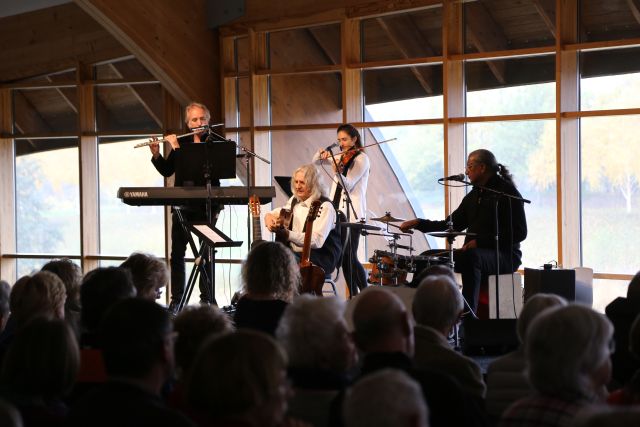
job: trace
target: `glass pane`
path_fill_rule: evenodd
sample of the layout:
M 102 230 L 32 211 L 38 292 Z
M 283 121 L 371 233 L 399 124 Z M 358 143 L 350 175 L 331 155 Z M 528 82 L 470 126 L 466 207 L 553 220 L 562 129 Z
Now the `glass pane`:
M 135 251 L 147 252 L 160 256 L 164 255 L 165 240 L 164 231 L 164 206 L 128 206 L 116 197 L 119 187 L 162 187 L 164 183 L 163 178 L 155 169 L 150 160 L 151 156 L 148 147 L 133 149 L 131 143 L 125 141 L 121 142 L 124 138 L 101 138 L 99 146 L 100 236 L 100 253 L 104 255 L 118 255 L 127 256 Z
M 637 19 L 638 13 L 638 4 L 636 1 L 622 0 L 609 0 L 605 1 L 597 0 L 580 0 L 578 8 L 580 15 L 579 19 L 580 31 L 580 38 L 582 42 L 613 40 L 633 38 L 640 37 L 640 24 Z
M 479 0 L 464 3 L 465 31 L 465 52 L 487 52 L 543 46 L 553 46 L 555 42 L 554 34 L 555 30 L 555 2 L 541 2 L 534 0 L 524 0 L 508 2 L 500 0 Z
M 604 51 L 584 52 L 580 54 L 581 67 L 580 94 L 581 110 L 585 111 L 590 110 L 627 108 L 635 108 L 640 107 L 640 60 L 640 48 Z
M 38 133 L 42 134 L 59 133 L 75 133 L 77 129 L 78 117 L 77 111 L 78 105 L 76 87 L 66 87 L 62 88 L 13 90 L 14 118 L 15 133 L 22 134 Z
M 342 121 L 342 98 L 341 73 L 329 73 L 325 74 L 282 75 L 275 75 L 270 78 L 270 104 L 272 125 L 310 124 L 321 123 L 338 123 Z
M 272 32 L 268 34 L 268 43 L 270 68 L 278 70 L 313 66 L 336 65 L 341 63 L 340 36 L 340 24 L 335 24 Z
M 27 259 L 21 258 L 16 260 L 17 262 L 17 277 L 18 279 L 26 275 L 32 275 L 40 271 L 40 269 L 48 262 L 52 260 L 48 258 L 46 259 Z M 73 261 L 77 263 L 79 261 L 75 260 Z
M 557 260 L 557 201 L 556 197 L 555 120 L 539 120 L 537 121 L 526 121 L 475 123 L 467 123 L 467 152 L 482 148 L 492 151 L 499 162 L 510 170 L 519 191 L 525 199 L 529 199 L 533 203 L 525 205 L 528 233 L 526 240 L 521 245 L 523 267 L 537 267 L 551 260 Z
M 62 149 L 20 156 L 16 158 L 16 193 L 17 251 L 23 253 L 39 253 L 73 255 L 80 254 L 80 214 L 78 148 Z M 29 145 L 29 140 L 16 140 L 17 151 L 22 145 Z
M 398 140 L 388 142 L 376 147 L 366 148 L 371 162 L 371 172 L 367 197 L 369 218 L 382 216 L 389 211 L 396 217 L 408 219 L 415 218 L 443 219 L 445 215 L 444 187 L 437 184 L 437 179 L 442 176 L 444 169 L 443 134 L 443 125 L 433 125 L 386 127 L 371 128 L 369 132 L 365 132 L 365 144 L 369 144 L 393 138 Z M 441 239 L 430 239 L 428 248 L 425 236 L 419 233 L 414 235 L 411 241 L 404 237 L 398 242 L 403 245 L 412 245 L 417 254 L 429 248 L 443 248 L 445 242 Z M 411 101 L 384 103 L 366 109 L 374 115 L 385 115 L 403 103 L 411 105 Z M 386 250 L 386 240 L 372 239 L 368 247 L 370 256 L 373 250 Z M 402 255 L 409 255 L 405 250 L 398 250 Z M 384 222 L 375 224 L 384 227 Z
M 135 58 L 96 65 L 94 68 L 95 75 L 97 80 L 120 79 L 132 79 L 146 80 L 144 79 L 154 80 L 154 78 L 150 72 Z
M 362 55 L 363 62 L 391 60 L 436 56 L 442 55 L 442 5 L 437 6 L 423 10 L 406 13 L 385 16 L 362 20 L 361 25 L 363 50 Z
M 365 113 L 365 121 L 373 121 L 404 120 L 416 119 L 439 118 L 443 117 L 442 78 L 442 65 L 431 65 L 363 71 L 364 87 L 365 109 L 369 114 Z
M 536 57 L 501 60 L 465 62 L 465 76 L 467 92 L 467 116 L 497 115 L 554 112 L 555 108 L 555 61 L 553 56 L 540 56 Z
M 636 243 L 640 237 L 640 228 L 636 226 L 640 221 L 640 211 L 638 207 L 638 191 L 640 187 L 640 168 L 638 168 L 638 159 L 640 155 L 640 116 L 612 116 L 606 117 L 581 118 L 581 134 L 582 225 L 582 235 L 583 265 L 591 268 L 600 273 L 619 273 L 636 274 L 640 257 L 640 246 Z
M 240 290 L 242 286 L 241 277 L 241 264 L 233 264 L 222 262 L 217 262 L 215 266 L 215 297 L 219 307 L 228 306 L 235 292 Z M 187 305 L 198 305 L 200 300 L 200 293 L 198 284 L 196 284 Z M 187 281 L 194 264 L 191 262 L 186 262 L 186 273 Z M 164 303 L 164 293 L 162 299 Z
M 248 127 L 251 125 L 250 108 L 251 97 L 250 96 L 250 83 L 249 78 L 239 78 L 237 81 L 238 94 L 239 122 L 240 127 Z
M 236 50 L 238 70 L 239 73 L 244 73 L 248 72 L 249 68 L 249 58 L 250 52 L 249 37 L 244 37 L 236 39 Z
M 159 130 L 162 124 L 162 90 L 160 84 L 140 84 L 136 85 L 113 85 L 96 87 L 96 114 L 98 131 L 127 131 L 136 130 L 155 131 Z
M 604 313 L 606 306 L 618 297 L 626 297 L 629 280 L 618 280 L 594 279 L 593 284 L 593 308 L 599 312 Z

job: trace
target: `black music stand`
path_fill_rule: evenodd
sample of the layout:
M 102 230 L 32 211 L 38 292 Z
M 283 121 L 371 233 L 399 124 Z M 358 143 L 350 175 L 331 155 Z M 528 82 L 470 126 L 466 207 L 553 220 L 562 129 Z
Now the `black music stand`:
M 176 167 L 177 177 L 184 186 L 205 186 L 207 190 L 206 211 L 207 226 L 212 230 L 216 230 L 211 234 L 202 229 L 195 230 L 192 223 L 186 220 L 180 207 L 173 207 L 177 215 L 195 259 L 195 263 L 193 267 L 176 311 L 179 312 L 187 302 L 200 275 L 203 277 L 206 287 L 205 296 L 208 302 L 217 305 L 215 297 L 215 248 L 225 246 L 238 246 L 236 245 L 223 245 L 221 241 L 230 242 L 231 240 L 215 228 L 216 219 L 212 213 L 211 190 L 212 183 L 219 187 L 219 179 L 230 178 L 235 178 L 235 143 L 226 141 L 219 142 L 206 140 L 208 142 L 187 144 L 180 148 L 180 154 Z M 201 241 L 200 248 L 196 246 L 191 234 L 192 231 L 199 236 Z M 214 234 L 221 237 L 215 239 Z

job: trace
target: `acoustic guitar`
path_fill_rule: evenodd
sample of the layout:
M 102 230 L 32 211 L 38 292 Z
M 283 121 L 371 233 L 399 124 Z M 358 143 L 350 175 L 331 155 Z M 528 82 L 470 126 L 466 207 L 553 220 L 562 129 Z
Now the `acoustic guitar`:
M 312 203 L 307 216 L 305 227 L 305 234 L 300 263 L 301 283 L 300 293 L 308 293 L 321 296 L 325 278 L 325 272 L 321 267 L 314 265 L 310 262 L 311 239 L 313 223 L 319 213 L 322 202 L 317 200 Z
M 260 210 L 261 208 L 260 201 L 257 195 L 252 195 L 249 200 L 249 205 L 251 213 L 252 219 L 252 237 L 251 250 L 258 244 L 264 241 L 262 237 L 261 229 Z

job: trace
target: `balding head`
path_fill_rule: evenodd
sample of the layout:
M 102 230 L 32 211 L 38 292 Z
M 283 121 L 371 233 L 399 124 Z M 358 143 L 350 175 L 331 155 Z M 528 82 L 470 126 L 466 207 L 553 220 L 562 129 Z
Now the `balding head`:
M 386 289 L 377 287 L 369 287 L 358 296 L 353 313 L 354 339 L 359 349 L 365 352 L 381 352 L 400 351 L 413 355 L 413 336 L 411 322 L 402 302 L 397 296 Z
M 417 324 L 433 328 L 441 332 L 446 335 L 455 324 L 464 307 L 462 296 L 455 283 L 449 276 L 439 275 L 428 277 L 421 282 L 415 295 L 412 306 L 412 312 Z

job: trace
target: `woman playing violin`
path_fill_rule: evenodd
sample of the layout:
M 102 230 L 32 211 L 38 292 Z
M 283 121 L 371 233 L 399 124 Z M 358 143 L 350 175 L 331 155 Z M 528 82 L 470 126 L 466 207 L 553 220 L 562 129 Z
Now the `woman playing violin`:
M 314 162 L 332 165 L 334 174 L 330 195 L 334 205 L 351 223 L 366 219 L 366 193 L 370 167 L 370 162 L 368 157 L 362 149 L 363 145 L 358 130 L 350 124 L 343 124 L 337 128 L 337 135 L 341 153 L 335 157 L 335 164 L 329 151 L 319 150 L 313 157 Z M 345 242 L 342 261 L 343 274 L 353 295 L 367 286 L 366 273 L 357 256 L 360 234 L 358 230 L 351 230 L 349 240 Z M 347 206 L 347 202 L 338 173 L 340 173 L 353 203 L 353 209 Z M 341 232 L 346 233 L 347 228 L 343 228 Z

